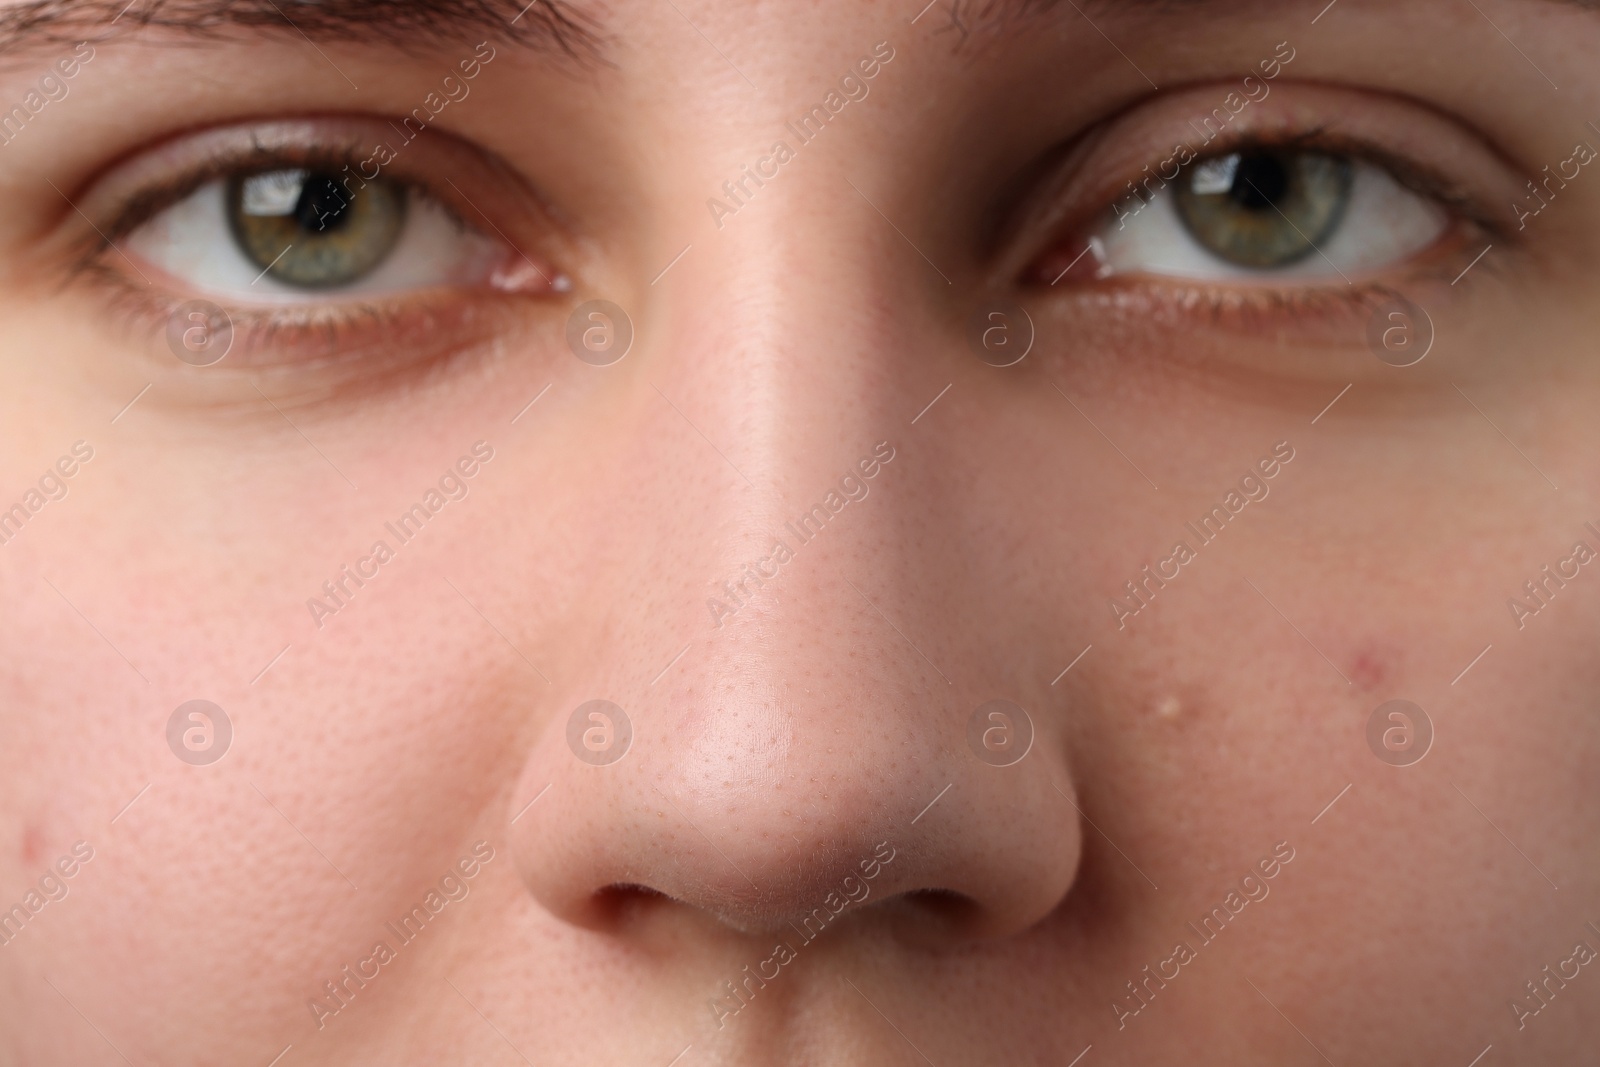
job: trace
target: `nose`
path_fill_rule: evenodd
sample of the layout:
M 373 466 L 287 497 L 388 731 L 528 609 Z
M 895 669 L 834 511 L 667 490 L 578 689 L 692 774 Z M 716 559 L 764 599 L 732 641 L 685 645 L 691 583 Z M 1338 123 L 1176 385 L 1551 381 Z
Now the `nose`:
M 616 925 L 629 900 L 658 895 L 744 932 L 812 931 L 849 908 L 879 916 L 919 935 L 963 939 L 1007 936 L 1036 924 L 1059 904 L 1073 882 L 1083 844 L 1057 739 L 1032 735 L 1012 704 L 983 702 L 977 731 L 957 689 L 898 668 L 906 650 L 893 648 L 868 605 L 839 609 L 828 626 L 855 655 L 817 637 L 815 610 L 854 594 L 841 582 L 744 623 L 658 702 L 640 701 L 629 718 L 629 751 L 613 764 L 590 761 L 572 749 L 566 715 L 530 758 L 521 793 L 543 798 L 512 827 L 516 855 L 528 887 L 545 909 L 568 922 L 596 929 Z M 584 702 L 573 709 L 593 751 L 603 754 L 622 732 L 613 705 Z M 980 759 L 986 731 L 992 759 Z
M 600 929 L 617 923 L 629 898 L 660 895 L 740 931 L 815 930 L 850 907 L 881 916 L 917 933 L 955 939 L 1004 937 L 1032 926 L 1060 904 L 1074 878 L 1083 842 L 1062 787 L 1066 776 L 1050 738 L 1036 738 L 1020 764 L 996 767 L 967 750 L 962 710 L 953 693 L 890 678 L 873 669 L 823 668 L 824 648 L 774 664 L 769 649 L 813 630 L 794 615 L 764 618 L 713 656 L 671 698 L 632 716 L 634 759 L 596 767 L 547 738 L 524 777 L 525 790 L 545 780 L 544 799 L 513 833 L 519 864 L 533 896 L 554 915 L 577 925 Z M 857 611 L 848 625 L 866 656 L 899 657 L 872 637 L 874 620 Z M 582 705 L 586 730 L 616 730 L 592 705 Z M 989 711 L 988 730 L 1024 731 Z
M 846 910 L 933 938 L 1003 938 L 1035 924 L 1063 901 L 1075 878 L 1083 845 L 1064 734 L 1039 693 L 1019 689 L 1006 665 L 1011 632 L 973 626 L 965 605 L 984 602 L 970 554 L 983 549 L 947 519 L 963 484 L 959 450 L 909 424 L 935 388 L 910 354 L 939 344 L 908 331 L 899 309 L 924 297 L 896 289 L 875 264 L 901 258 L 894 232 L 858 200 L 825 229 L 783 226 L 781 206 L 766 226 L 753 211 L 711 249 L 678 265 L 656 324 L 641 328 L 629 372 L 627 430 L 608 437 L 614 461 L 596 463 L 583 522 L 607 529 L 649 528 L 648 551 L 610 555 L 587 600 L 608 603 L 607 633 L 627 633 L 626 647 L 658 649 L 662 673 L 621 666 L 598 649 L 558 685 L 548 727 L 527 757 L 508 815 L 508 837 L 529 892 L 553 916 L 584 927 L 619 930 L 642 902 L 749 932 L 789 928 L 803 936 Z

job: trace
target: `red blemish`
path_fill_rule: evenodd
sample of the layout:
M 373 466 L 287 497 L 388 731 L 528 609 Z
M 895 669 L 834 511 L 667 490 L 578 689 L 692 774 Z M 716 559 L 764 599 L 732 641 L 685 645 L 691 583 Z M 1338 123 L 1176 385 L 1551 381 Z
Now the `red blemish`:
M 1374 644 L 1366 646 L 1358 653 L 1348 672 L 1353 685 L 1365 692 L 1374 691 L 1388 683 L 1395 677 L 1398 667 L 1398 655 L 1391 650 Z
M 42 832 L 36 824 L 29 824 L 24 831 L 22 842 L 22 858 L 27 868 L 32 868 L 40 863 L 44 854 L 44 837 Z

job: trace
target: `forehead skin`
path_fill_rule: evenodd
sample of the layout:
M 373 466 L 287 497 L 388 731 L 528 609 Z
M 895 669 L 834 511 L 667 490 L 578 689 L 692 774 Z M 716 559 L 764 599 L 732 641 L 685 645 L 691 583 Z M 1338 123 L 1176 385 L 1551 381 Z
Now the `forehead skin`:
M 1600 585 L 1576 544 L 1600 550 L 1593 338 L 1600 186 L 1586 170 L 1530 193 L 1523 184 L 1570 159 L 1600 106 L 1593 13 L 1549 0 L 1338 4 L 623 3 L 595 6 L 136 3 L 11 5 L 0 104 L 22 100 L 86 36 L 96 55 L 0 154 L 0 502 L 28 513 L 0 550 L 0 910 L 0 1049 L 0 1065 L 131 1063 L 989 1064 L 1348 1063 L 1584 1063 L 1597 1034 L 1588 964 L 1600 942 L 1600 806 L 1591 787 Z M 415 158 L 471 195 L 493 232 L 573 279 L 463 351 L 435 352 L 419 319 L 363 348 L 383 373 L 170 359 L 162 331 L 62 264 L 107 178 L 200 130 L 287 117 L 405 116 L 482 40 L 497 52 L 438 128 L 481 152 Z M 1156 160 L 1184 133 L 1139 109 L 1192 91 L 1202 116 L 1284 43 L 1295 53 L 1272 92 L 1307 124 L 1378 130 L 1484 202 L 1499 228 L 1436 269 L 1397 274 L 1392 286 L 1430 311 L 1435 348 L 1405 371 L 1374 360 L 1359 299 L 1209 304 L 1156 282 L 1050 291 L 1017 281 L 1043 241 L 1033 207 L 1061 189 L 1103 211 L 1146 150 L 1129 116 L 1154 124 Z M 1000 299 L 1028 308 L 1035 348 L 1012 368 L 975 359 L 968 328 Z M 608 367 L 573 358 L 592 299 L 626 309 L 633 347 Z M 185 729 L 231 732 L 216 763 L 185 759 Z M 984 738 L 1027 729 L 1027 756 L 998 767 Z M 1433 731 L 1421 761 L 1395 758 L 1384 731 L 1418 731 Z M 791 129 L 835 91 L 842 103 L 819 137 Z M 780 140 L 795 152 L 763 185 L 746 179 Z M 1060 163 L 1108 158 L 1119 166 L 1055 183 Z M 1524 232 L 1507 202 L 1544 205 Z M 1221 506 L 1222 534 L 1195 532 Z

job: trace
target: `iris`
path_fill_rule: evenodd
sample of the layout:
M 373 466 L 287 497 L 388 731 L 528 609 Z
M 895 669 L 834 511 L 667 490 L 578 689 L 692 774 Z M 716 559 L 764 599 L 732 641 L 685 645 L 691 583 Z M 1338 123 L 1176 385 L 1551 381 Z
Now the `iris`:
M 267 275 L 288 285 L 305 289 L 327 289 L 347 286 L 369 274 L 386 260 L 402 232 L 406 215 L 407 189 L 384 178 L 367 182 L 353 193 L 331 173 L 301 169 L 283 169 L 238 176 L 228 182 L 226 203 L 231 231 L 240 249 Z
M 1288 266 L 1312 254 L 1339 227 L 1352 195 L 1353 167 L 1348 158 L 1321 153 L 1273 148 L 1232 153 L 1195 162 L 1179 178 L 1176 188 L 1177 213 L 1193 237 L 1212 253 L 1230 263 L 1249 268 L 1270 269 Z

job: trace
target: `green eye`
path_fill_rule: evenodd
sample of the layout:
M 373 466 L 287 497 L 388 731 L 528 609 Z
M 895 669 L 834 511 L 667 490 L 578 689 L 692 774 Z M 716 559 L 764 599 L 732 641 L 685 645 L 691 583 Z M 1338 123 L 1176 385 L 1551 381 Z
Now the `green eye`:
M 231 231 L 239 247 L 263 273 L 285 284 L 306 289 L 332 289 L 356 282 L 377 268 L 388 257 L 401 233 L 406 217 L 407 189 L 383 178 L 361 184 L 353 191 L 331 173 L 290 168 L 235 177 L 226 184 L 226 205 Z
M 1312 254 L 1338 227 L 1350 202 L 1354 168 L 1348 158 L 1298 150 L 1254 149 L 1195 162 L 1175 183 L 1177 213 L 1192 236 L 1211 253 L 1230 263 L 1247 268 L 1266 269 L 1288 266 Z

